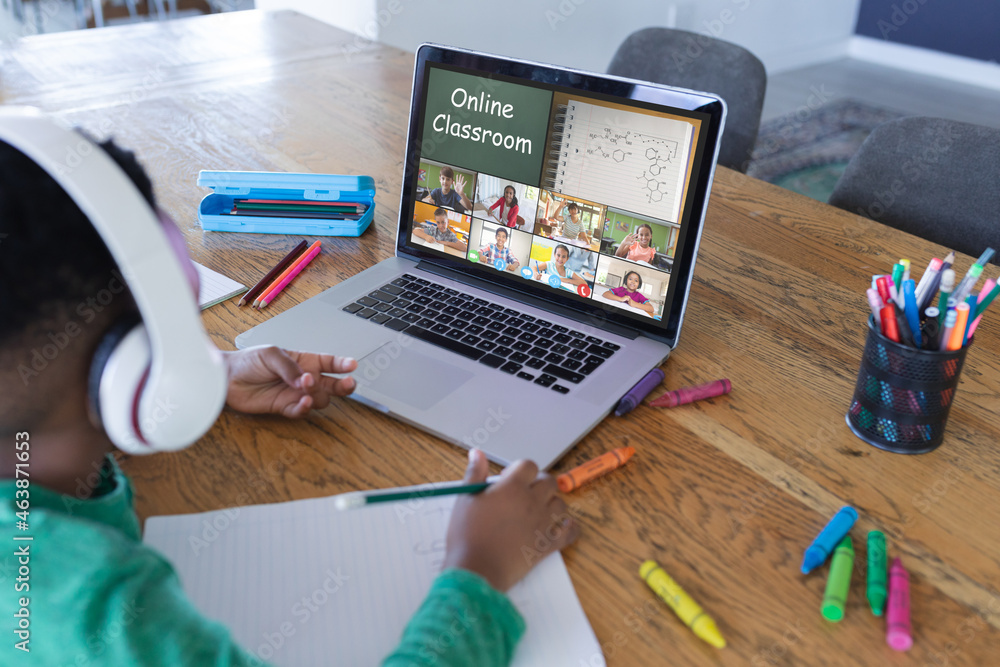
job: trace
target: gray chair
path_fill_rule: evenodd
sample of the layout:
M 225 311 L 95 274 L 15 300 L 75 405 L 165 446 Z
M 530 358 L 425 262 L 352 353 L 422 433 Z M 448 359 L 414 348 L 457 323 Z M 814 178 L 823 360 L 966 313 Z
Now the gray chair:
M 646 28 L 633 33 L 621 44 L 612 59 L 608 72 L 614 75 L 715 93 L 726 101 L 728 112 L 718 163 L 745 173 L 750 162 L 760 123 L 760 118 L 766 86 L 766 72 L 760 60 L 743 47 L 697 33 L 667 28 Z
M 942 246 L 977 257 L 989 246 L 1000 251 L 1000 129 L 935 118 L 909 117 L 880 124 L 867 138 L 851 160 L 829 199 L 830 204 L 924 238 Z

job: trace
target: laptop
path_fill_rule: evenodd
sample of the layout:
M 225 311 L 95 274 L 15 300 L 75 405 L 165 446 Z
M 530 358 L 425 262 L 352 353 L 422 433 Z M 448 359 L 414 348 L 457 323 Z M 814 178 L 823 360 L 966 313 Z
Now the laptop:
M 236 337 L 238 348 L 264 344 L 350 356 L 359 360 L 353 399 L 463 448 L 477 447 L 501 465 L 526 457 L 546 470 L 611 411 L 626 392 L 669 355 L 679 339 L 726 114 L 725 102 L 715 95 L 425 43 L 416 56 L 395 255 Z

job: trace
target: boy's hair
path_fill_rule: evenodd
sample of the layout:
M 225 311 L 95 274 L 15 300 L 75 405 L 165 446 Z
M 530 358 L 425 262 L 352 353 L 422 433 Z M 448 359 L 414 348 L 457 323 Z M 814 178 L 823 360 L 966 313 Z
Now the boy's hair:
M 437 217 L 443 215 L 447 217 L 447 211 L 446 209 L 442 207 L 438 207 L 434 212 L 433 216 Z
M 454 179 L 454 173 L 453 169 L 449 166 L 443 166 L 440 171 L 440 176 L 448 178 Z
M 43 326 L 64 327 L 68 317 L 77 317 L 76 308 L 105 288 L 114 277 L 117 265 L 98 232 L 73 200 L 49 174 L 28 157 L 4 142 L 0 142 L 0 313 L 0 349 L 15 345 L 27 348 Z M 109 140 L 98 144 L 128 175 L 151 206 L 155 208 L 155 200 L 150 180 L 131 152 L 123 150 Z M 116 311 L 131 300 L 127 297 L 109 305 Z
M 495 237 L 498 237 L 502 232 L 506 238 L 510 238 L 506 228 L 504 227 L 497 227 L 495 231 Z
M 634 274 L 639 281 L 637 288 L 638 289 L 642 287 L 643 282 L 640 274 L 635 271 L 629 271 L 624 275 L 623 285 L 627 288 L 628 279 L 630 275 Z

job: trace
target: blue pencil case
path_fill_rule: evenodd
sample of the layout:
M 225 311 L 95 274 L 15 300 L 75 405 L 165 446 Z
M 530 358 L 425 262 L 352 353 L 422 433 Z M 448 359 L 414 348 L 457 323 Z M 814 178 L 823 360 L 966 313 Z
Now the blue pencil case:
M 372 177 L 319 174 L 269 172 L 210 171 L 202 170 L 198 174 L 197 185 L 213 189 L 212 193 L 205 196 L 199 205 L 198 218 L 203 229 L 213 231 L 289 234 L 313 236 L 358 236 L 365 231 L 373 219 L 375 206 L 375 185 Z M 229 214 L 236 199 L 284 200 L 318 202 L 364 203 L 368 207 L 359 220 L 239 215 Z

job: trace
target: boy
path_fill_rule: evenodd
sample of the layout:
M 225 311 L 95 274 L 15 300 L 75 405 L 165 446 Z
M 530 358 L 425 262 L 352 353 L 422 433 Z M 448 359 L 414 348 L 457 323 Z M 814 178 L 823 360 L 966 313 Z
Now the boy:
M 109 455 L 110 440 L 87 416 L 87 373 L 97 345 L 114 321 L 136 310 L 127 285 L 117 284 L 114 298 L 90 309 L 84 326 L 80 326 L 79 305 L 91 303 L 115 277 L 116 266 L 104 243 L 75 203 L 47 173 L 18 151 L 0 141 L 0 381 L 4 388 L 0 409 L 0 538 L 8 545 L 26 546 L 31 556 L 17 556 L 13 546 L 0 557 L 0 606 L 10 622 L 15 608 L 30 610 L 30 641 L 24 642 L 10 634 L 0 649 L 0 665 L 261 665 L 260 659 L 236 646 L 225 627 L 202 617 L 186 599 L 171 565 L 141 543 L 130 483 Z M 530 570 L 520 552 L 521 545 L 534 543 L 538 529 L 553 537 L 553 550 L 573 542 L 578 532 L 550 477 L 536 478 L 537 468 L 524 460 L 505 469 L 501 480 L 479 495 L 457 500 L 447 535 L 444 568 L 386 665 L 506 665 L 523 630 L 523 621 L 503 593 Z M 320 373 L 349 373 L 356 368 L 355 360 L 262 347 L 225 354 L 229 377 L 227 405 L 240 411 L 301 417 L 354 390 L 354 379 L 333 379 Z M 155 209 L 150 182 L 132 156 L 108 142 L 91 149 L 108 151 Z M 33 374 L 18 371 L 72 322 L 78 325 L 43 369 Z M 488 467 L 484 455 L 473 450 L 465 478 L 468 482 L 484 481 Z M 437 640 L 459 618 L 481 618 L 446 647 Z M 17 454 L 30 451 L 30 487 L 15 477 Z M 17 499 L 30 499 L 30 532 L 17 530 Z M 31 542 L 12 540 L 30 533 Z
M 428 222 L 421 223 L 422 226 L 414 228 L 413 232 L 414 236 L 428 242 L 441 244 L 448 247 L 464 252 L 467 245 L 462 243 L 454 232 L 450 229 L 448 214 L 446 209 L 439 207 L 434 211 L 435 225 Z
M 504 227 L 498 227 L 495 231 L 495 242 L 489 244 L 485 247 L 480 249 L 479 254 L 479 261 L 485 264 L 492 265 L 499 259 L 504 261 L 505 265 L 504 269 L 510 271 L 515 271 L 519 264 L 517 259 L 505 245 L 508 237 L 508 230 Z
M 474 207 L 465 193 L 466 180 L 463 174 L 456 179 L 452 168 L 448 166 L 442 166 L 439 177 L 440 187 L 433 189 L 423 201 L 430 204 L 451 208 L 462 214 Z

